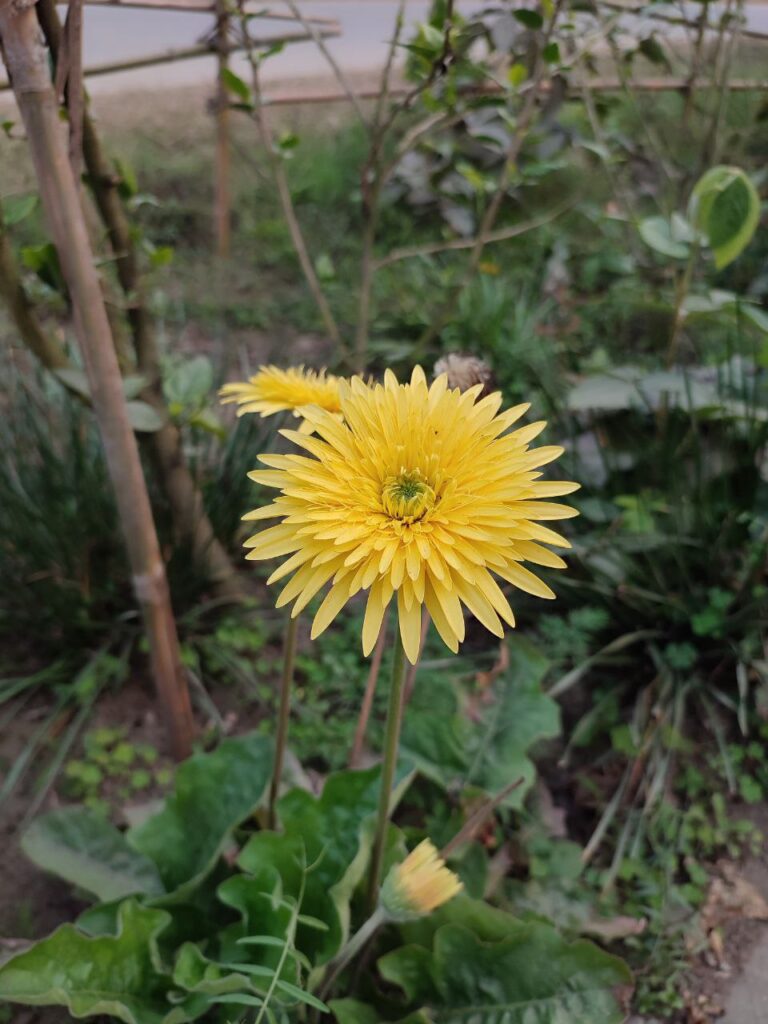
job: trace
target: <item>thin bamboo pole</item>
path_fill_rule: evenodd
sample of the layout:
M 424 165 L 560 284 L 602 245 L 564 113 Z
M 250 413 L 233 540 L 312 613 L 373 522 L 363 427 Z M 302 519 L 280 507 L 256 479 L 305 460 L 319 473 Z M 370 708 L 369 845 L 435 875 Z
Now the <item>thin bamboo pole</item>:
M 19 9 L 19 1 L 0 0 L 0 39 L 3 55 L 27 134 L 43 206 L 72 302 L 75 330 L 80 346 L 131 565 L 135 592 L 143 614 L 149 645 L 152 670 L 175 757 L 186 757 L 191 750 L 194 726 L 186 681 L 182 666 L 166 577 L 135 437 L 129 422 L 118 363 L 81 204 L 61 129 L 58 106 L 49 74 L 47 53 L 42 45 L 34 5 Z
M 228 37 L 230 25 L 227 0 L 216 0 L 216 42 L 218 67 L 215 104 L 216 131 L 214 186 L 214 216 L 216 255 L 223 260 L 230 255 L 231 239 L 231 184 L 230 108 L 229 95 L 225 80 L 229 65 Z
M 208 42 L 190 47 L 133 58 L 122 61 L 95 65 L 84 69 L 83 74 L 85 78 L 126 71 L 134 70 L 192 59 L 214 55 L 214 50 Z M 254 47 L 271 46 L 280 43 L 302 42 L 311 41 L 313 37 L 302 31 L 300 32 L 286 32 L 278 35 L 265 37 L 254 37 L 249 45 Z M 317 31 L 324 38 L 338 37 L 342 33 L 337 26 L 329 26 Z M 245 43 L 230 43 L 227 47 L 228 54 L 246 49 Z M 8 91 L 11 87 L 10 82 L 0 83 L 0 91 Z

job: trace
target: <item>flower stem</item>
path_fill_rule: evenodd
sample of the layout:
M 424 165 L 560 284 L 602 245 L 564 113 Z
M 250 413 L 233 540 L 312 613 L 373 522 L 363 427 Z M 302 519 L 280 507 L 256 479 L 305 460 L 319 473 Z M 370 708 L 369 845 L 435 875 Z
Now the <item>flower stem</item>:
M 298 617 L 289 617 L 286 632 L 284 646 L 284 657 L 280 688 L 280 695 L 273 772 L 269 798 L 268 827 L 274 830 L 276 823 L 276 805 L 282 773 L 289 723 L 291 703 L 291 692 L 294 673 L 294 666 L 297 643 Z
M 394 654 L 389 699 L 378 811 L 369 878 L 368 897 L 369 912 L 373 915 L 377 902 L 382 870 L 383 858 L 389 815 L 389 809 L 397 759 L 402 710 L 405 673 L 405 654 L 400 637 L 399 630 L 396 629 Z
M 356 933 L 348 941 L 333 961 L 329 964 L 319 992 L 320 998 L 325 999 L 329 993 L 334 983 L 344 969 L 357 954 L 362 950 L 378 929 L 386 921 L 386 915 L 381 907 L 377 907 Z

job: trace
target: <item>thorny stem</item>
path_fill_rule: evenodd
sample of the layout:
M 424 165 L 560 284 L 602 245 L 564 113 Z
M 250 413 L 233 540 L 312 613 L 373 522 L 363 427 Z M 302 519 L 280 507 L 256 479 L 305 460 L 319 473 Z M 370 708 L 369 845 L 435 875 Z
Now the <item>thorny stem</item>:
M 389 818 L 390 804 L 397 759 L 403 700 L 405 673 L 405 654 L 398 628 L 395 634 L 395 644 L 389 700 L 376 827 L 373 844 L 368 889 L 368 903 L 369 911 L 372 915 L 377 903 L 383 863 L 384 850 Z
M 272 780 L 270 788 L 268 815 L 268 827 L 273 830 L 276 825 L 276 806 L 281 780 L 288 733 L 291 705 L 291 696 L 297 640 L 298 616 L 288 618 L 284 646 L 284 656 L 280 687 L 278 717 Z

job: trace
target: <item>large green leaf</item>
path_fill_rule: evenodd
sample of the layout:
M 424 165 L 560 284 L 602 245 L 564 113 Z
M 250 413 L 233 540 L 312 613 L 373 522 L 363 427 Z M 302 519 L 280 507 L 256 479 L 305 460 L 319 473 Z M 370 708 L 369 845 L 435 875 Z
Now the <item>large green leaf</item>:
M 161 963 L 157 948 L 157 936 L 165 928 L 169 917 L 165 911 L 147 908 L 130 899 L 120 908 L 118 935 L 91 938 L 68 924 L 5 963 L 0 969 L 0 999 L 32 1005 L 64 1005 L 75 1018 L 107 1013 L 129 1024 L 168 1024 L 189 1019 L 180 1007 L 173 1009 L 166 997 L 173 981 Z
M 517 637 L 509 640 L 510 664 L 470 719 L 463 706 L 464 693 L 443 679 L 426 676 L 419 682 L 404 722 L 401 749 L 427 777 L 447 788 L 470 784 L 495 794 L 520 777 L 524 782 L 508 797 L 507 806 L 519 806 L 536 774 L 527 753 L 536 741 L 559 734 L 559 710 L 557 705 L 542 692 L 541 685 L 549 663 L 528 641 Z
M 123 834 L 102 815 L 84 807 L 71 807 L 55 810 L 33 821 L 22 838 L 21 845 L 28 857 L 40 867 L 93 894 L 100 900 L 107 901 L 134 894 L 158 895 L 165 891 L 155 864 L 142 854 L 129 846 Z
M 468 930 L 457 926 L 446 926 L 439 931 L 435 939 L 433 972 L 441 1002 L 429 1017 L 440 1024 L 465 1023 L 470 1018 L 477 1024 L 503 1021 L 507 1024 L 574 1024 L 577 1020 L 596 1024 L 618 1024 L 626 1018 L 616 994 L 632 980 L 622 961 L 604 953 L 589 942 L 566 943 L 553 928 L 538 922 L 518 925 L 516 933 L 500 943 L 484 944 Z
M 460 895 L 431 915 L 399 927 L 404 944 L 380 958 L 377 965 L 383 978 L 403 992 L 399 1006 L 389 1007 L 385 1017 L 403 1019 L 404 1013 L 421 1011 L 425 1019 L 442 1024 L 457 1022 L 522 1024 L 618 1024 L 623 1019 L 619 1001 L 632 979 L 625 964 L 587 941 L 568 942 L 551 926 L 538 921 L 522 921 L 480 900 Z M 361 1024 L 365 1024 L 365 1013 L 359 1012 Z
M 167 890 L 175 900 L 182 900 L 213 868 L 233 828 L 254 812 L 264 798 L 271 774 L 273 748 L 272 741 L 255 733 L 225 741 L 212 753 L 195 755 L 182 764 L 176 773 L 175 790 L 159 813 L 127 833 L 129 844 L 155 862 Z
M 729 166 L 717 166 L 706 172 L 700 179 L 693 190 L 690 207 L 692 217 L 697 227 L 704 232 L 714 255 L 716 268 L 722 269 L 734 260 L 750 242 L 759 223 L 760 215 L 760 199 L 754 184 L 744 171 L 737 167 Z
M 292 790 L 279 802 L 278 809 L 283 828 L 283 833 L 262 832 L 253 836 L 240 854 L 239 866 L 261 879 L 265 871 L 274 870 L 280 878 L 286 894 L 298 899 L 305 865 L 312 868 L 307 872 L 301 912 L 327 924 L 327 932 L 300 924 L 297 934 L 297 945 L 316 965 L 325 962 L 337 952 L 348 934 L 349 924 L 349 904 L 353 890 L 363 876 L 369 857 L 374 817 L 378 799 L 380 772 L 377 767 L 364 771 L 344 771 L 329 776 L 319 800 L 303 790 Z M 410 780 L 410 774 L 402 770 L 392 800 L 397 801 Z M 231 883 L 222 888 L 222 899 L 233 891 Z

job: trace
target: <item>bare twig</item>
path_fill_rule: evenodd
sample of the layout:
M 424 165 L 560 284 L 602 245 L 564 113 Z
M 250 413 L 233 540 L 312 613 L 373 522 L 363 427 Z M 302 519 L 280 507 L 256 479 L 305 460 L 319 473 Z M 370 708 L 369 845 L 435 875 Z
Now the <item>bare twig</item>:
M 404 3 L 401 1 L 385 68 L 371 132 L 371 147 L 361 174 L 361 185 L 364 226 L 357 322 L 355 336 L 355 367 L 360 374 L 364 371 L 367 356 L 372 292 L 375 270 L 374 248 L 378 224 L 380 195 L 388 173 L 383 164 L 386 139 L 398 116 L 408 109 L 418 96 L 428 89 L 445 70 L 450 56 L 454 0 L 447 0 L 445 13 L 443 46 L 426 79 L 410 90 L 401 102 L 391 110 L 388 117 L 384 119 L 384 108 L 389 96 L 391 71 L 403 26 Z
M 216 21 L 215 38 L 217 54 L 217 73 L 215 103 L 216 136 L 214 182 L 214 216 L 216 255 L 223 260 L 230 255 L 231 235 L 231 162 L 229 92 L 225 80 L 229 65 L 228 35 L 230 24 L 227 0 L 216 0 Z
M 344 355 L 346 347 L 314 268 L 295 210 L 283 161 L 277 151 L 263 103 L 259 68 L 259 60 L 255 43 L 250 35 L 247 16 L 244 10 L 243 0 L 238 0 L 238 6 L 244 46 L 252 74 L 253 109 L 252 116 L 271 168 L 283 214 L 303 273 L 324 325 L 340 356 Z
M 460 251 L 474 248 L 478 241 L 477 237 L 454 239 L 421 245 L 397 248 L 375 262 L 375 266 L 377 270 L 402 260 L 433 255 L 450 251 Z M 577 204 L 575 199 L 558 206 L 539 217 L 523 223 L 490 231 L 486 236 L 483 244 L 487 245 L 515 238 L 542 227 L 556 219 Z
M 512 138 L 505 154 L 504 163 L 496 189 L 483 215 L 478 232 L 471 250 L 469 261 L 457 285 L 450 296 L 433 318 L 431 323 L 417 343 L 417 348 L 422 349 L 436 338 L 451 316 L 462 293 L 477 271 L 486 244 L 507 193 L 520 151 L 534 118 L 541 85 L 546 71 L 546 63 L 542 57 L 542 52 L 550 40 L 565 0 L 557 0 L 547 27 L 536 61 L 530 84 Z
M 382 622 L 378 639 L 373 654 L 357 724 L 352 749 L 349 760 L 349 768 L 353 769 L 359 766 L 362 755 L 368 723 L 373 705 L 387 634 L 387 621 L 385 616 Z
M 728 82 L 736 45 L 743 27 L 743 0 L 728 0 L 726 9 L 721 16 L 721 30 L 718 36 L 713 64 L 714 70 L 714 84 L 718 90 L 715 110 L 709 134 L 703 150 L 705 157 L 705 165 L 717 163 L 722 142 L 722 127 L 727 106 Z M 732 29 L 724 42 L 724 36 L 727 28 Z M 734 19 L 736 23 L 735 28 L 730 24 Z
M 342 90 L 352 104 L 363 126 L 367 128 L 367 121 L 359 100 L 353 91 L 344 73 L 327 45 L 323 34 L 312 20 L 306 17 L 297 3 L 292 0 L 286 0 L 288 7 L 307 33 L 313 40 L 331 68 Z
M 525 778 L 521 777 L 505 787 L 482 804 L 467 820 L 459 831 L 441 850 L 441 857 L 447 858 L 464 843 L 472 840 L 477 832 L 498 807 L 517 789 L 523 784 Z

